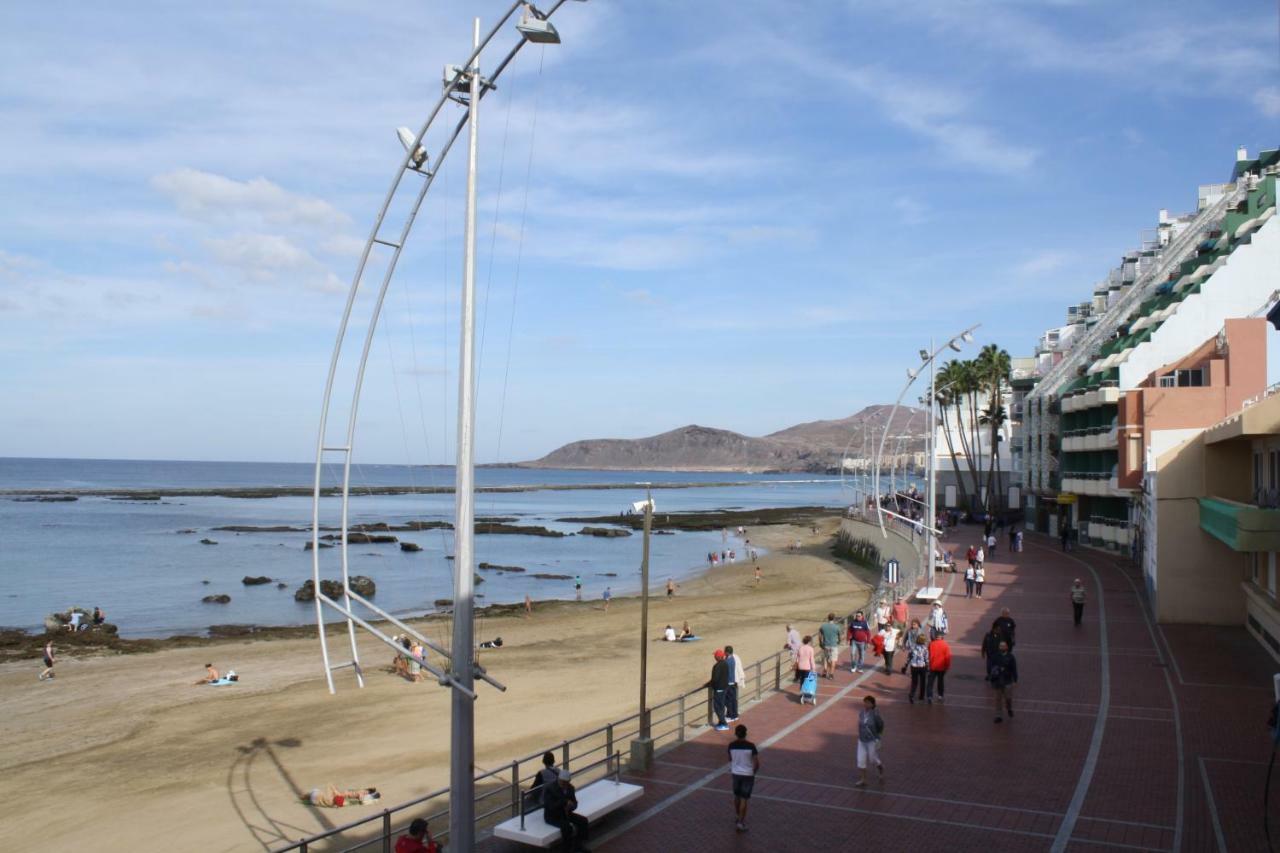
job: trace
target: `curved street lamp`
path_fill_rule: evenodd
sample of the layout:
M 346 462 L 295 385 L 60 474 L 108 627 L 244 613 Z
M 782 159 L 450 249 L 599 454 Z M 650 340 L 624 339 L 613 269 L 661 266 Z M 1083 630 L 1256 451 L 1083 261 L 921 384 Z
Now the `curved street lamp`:
M 928 512 L 926 529 L 928 533 L 926 556 L 926 576 L 931 586 L 933 574 L 933 562 L 936 538 L 936 476 L 933 445 L 936 426 L 933 407 L 936 403 L 935 364 L 938 355 L 948 349 L 960 353 L 962 344 L 971 343 L 974 339 L 973 332 L 982 324 L 975 324 L 952 337 L 943 345 L 935 347 L 931 341 L 929 350 L 919 349 L 921 365 L 907 370 L 907 381 L 898 396 L 886 420 L 877 451 L 872 461 L 873 473 L 873 499 L 878 523 L 883 537 L 888 538 L 884 518 L 887 511 L 881 507 L 879 485 L 884 448 L 894 416 L 907 392 L 927 367 L 929 371 L 930 386 L 929 393 L 929 420 L 927 436 L 928 470 Z

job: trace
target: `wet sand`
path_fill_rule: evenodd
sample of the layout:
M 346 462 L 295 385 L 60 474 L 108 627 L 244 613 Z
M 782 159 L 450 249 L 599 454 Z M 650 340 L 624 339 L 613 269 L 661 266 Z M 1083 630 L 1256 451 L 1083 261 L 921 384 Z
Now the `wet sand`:
M 37 682 L 38 659 L 0 664 L 0 713 L 5 721 L 0 766 L 12 790 L 31 792 L 5 819 L 0 844 L 4 849 L 64 849 L 260 851 L 365 815 L 365 809 L 317 810 L 296 802 L 298 794 L 330 782 L 345 786 L 375 785 L 392 805 L 448 784 L 449 692 L 431 682 L 411 684 L 387 671 L 391 655 L 377 641 L 362 637 L 359 644 L 367 675 L 365 689 L 357 689 L 350 671 L 337 672 L 338 693 L 326 691 L 314 637 L 237 640 L 130 655 L 62 656 L 54 682 Z M 540 603 L 529 620 L 517 615 L 477 618 L 477 639 L 503 636 L 504 649 L 481 652 L 481 663 L 510 689 L 504 695 L 481 684 L 476 708 L 478 766 L 491 767 L 634 712 L 638 690 L 638 599 L 616 598 L 606 614 L 600 601 Z M 772 551 L 760 561 L 764 579 L 757 588 L 749 561 L 712 569 L 667 600 L 661 570 L 654 571 L 649 636 L 687 620 L 706 641 L 689 644 L 650 643 L 649 697 L 655 703 L 696 686 L 707 679 L 715 648 L 731 642 L 748 663 L 780 648 L 788 620 L 813 631 L 829 610 L 844 613 L 866 600 L 868 574 L 832 561 L 827 543 L 838 522 L 827 518 L 814 536 L 807 527 L 777 526 L 750 530 L 753 543 Z M 191 686 L 207 661 L 241 673 L 241 684 L 223 688 Z M 447 646 L 449 623 L 433 620 L 422 631 Z M 805 547 L 794 554 L 784 548 L 798 539 Z

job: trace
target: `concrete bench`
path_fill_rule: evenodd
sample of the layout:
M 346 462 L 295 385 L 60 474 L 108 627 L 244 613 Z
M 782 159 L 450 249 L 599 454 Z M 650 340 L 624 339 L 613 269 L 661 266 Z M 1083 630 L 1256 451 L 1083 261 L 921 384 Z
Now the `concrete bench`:
M 914 597 L 918 600 L 924 602 L 930 602 L 935 601 L 943 595 L 944 591 L 942 587 L 923 587 L 916 592 Z
M 604 779 L 586 786 L 576 792 L 578 807 L 576 812 L 586 818 L 593 824 L 600 818 L 618 808 L 640 798 L 645 791 L 641 786 Z M 560 829 L 545 823 L 542 808 L 538 809 L 524 816 L 524 828 L 521 829 L 521 817 L 514 817 L 496 826 L 493 831 L 494 837 L 542 848 L 549 848 L 561 838 Z

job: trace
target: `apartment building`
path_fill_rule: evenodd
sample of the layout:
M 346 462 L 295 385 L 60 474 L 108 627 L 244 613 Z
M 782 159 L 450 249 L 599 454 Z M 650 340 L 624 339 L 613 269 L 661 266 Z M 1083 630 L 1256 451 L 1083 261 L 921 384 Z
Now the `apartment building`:
M 1152 456 L 1234 412 L 1244 399 L 1260 393 L 1265 385 L 1265 315 L 1280 287 L 1280 227 L 1274 220 L 1280 150 L 1265 151 L 1253 158 L 1240 148 L 1228 183 L 1200 186 L 1196 212 L 1174 217 L 1161 210 L 1155 230 L 1094 288 L 1091 300 L 1068 307 L 1065 326 L 1047 330 L 1038 343 L 1031 375 L 1023 379 L 1022 423 L 1013 449 L 1019 454 L 1028 527 L 1056 535 L 1065 524 L 1082 543 L 1139 552 L 1142 546 L 1143 475 Z

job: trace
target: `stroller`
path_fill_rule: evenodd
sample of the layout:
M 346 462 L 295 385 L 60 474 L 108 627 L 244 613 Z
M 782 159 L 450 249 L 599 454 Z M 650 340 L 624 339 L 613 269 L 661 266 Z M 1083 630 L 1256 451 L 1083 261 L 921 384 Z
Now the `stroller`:
M 818 682 L 816 671 L 811 670 L 805 677 L 801 685 L 800 698 L 800 704 L 804 704 L 807 699 L 816 706 Z

